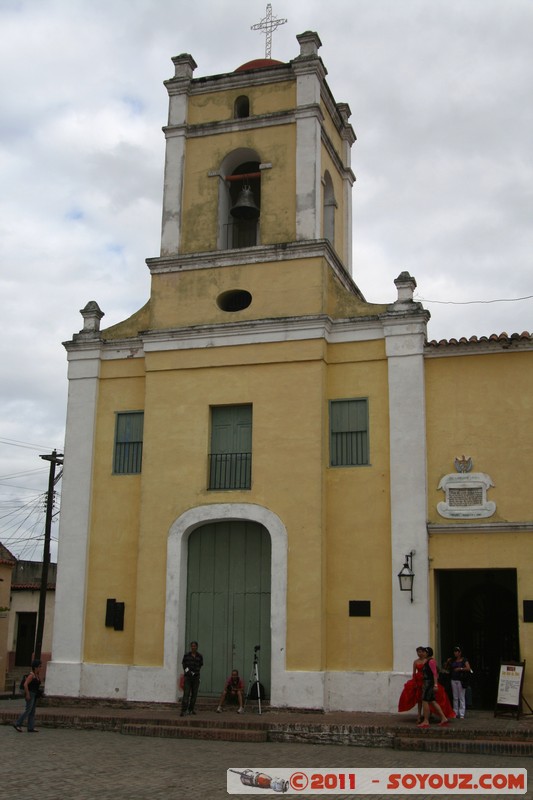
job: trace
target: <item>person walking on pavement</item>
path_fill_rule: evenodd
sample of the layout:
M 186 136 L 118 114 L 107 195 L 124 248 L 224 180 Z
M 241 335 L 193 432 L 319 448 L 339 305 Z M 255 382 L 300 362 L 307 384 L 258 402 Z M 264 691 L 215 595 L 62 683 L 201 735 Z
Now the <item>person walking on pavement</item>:
M 184 689 L 182 703 L 181 716 L 188 714 L 195 714 L 195 706 L 200 680 L 200 671 L 203 664 L 203 657 L 198 651 L 198 644 L 195 640 L 190 643 L 190 651 L 185 654 L 182 660 L 182 664 L 184 672 Z
M 36 704 L 39 693 L 40 683 L 41 685 L 40 674 L 41 660 L 37 659 L 31 663 L 31 671 L 26 677 L 24 684 L 24 691 L 26 703 L 24 710 L 16 721 L 13 726 L 17 732 L 22 732 L 22 725 L 27 718 L 27 732 L 37 732 L 34 727 L 35 723 Z

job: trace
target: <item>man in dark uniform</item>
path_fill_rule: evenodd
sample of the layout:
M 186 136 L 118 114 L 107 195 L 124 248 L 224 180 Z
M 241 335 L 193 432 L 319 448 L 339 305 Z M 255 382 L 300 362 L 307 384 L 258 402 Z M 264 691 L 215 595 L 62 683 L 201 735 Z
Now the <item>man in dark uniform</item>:
M 203 665 L 203 657 L 198 651 L 198 644 L 195 640 L 190 643 L 190 651 L 185 654 L 182 660 L 182 664 L 184 672 L 184 690 L 183 694 L 181 716 L 188 714 L 196 714 L 194 710 L 200 681 L 200 670 Z

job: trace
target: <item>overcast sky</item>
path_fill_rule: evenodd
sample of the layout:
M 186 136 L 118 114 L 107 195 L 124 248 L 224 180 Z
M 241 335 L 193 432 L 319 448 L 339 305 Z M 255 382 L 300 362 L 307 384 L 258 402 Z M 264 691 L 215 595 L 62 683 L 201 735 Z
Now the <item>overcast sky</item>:
M 0 405 L 0 540 L 18 556 L 38 560 L 42 553 L 43 514 L 42 497 L 47 488 L 48 464 L 38 456 L 62 448 L 67 394 L 65 342 L 83 326 L 79 310 L 95 299 L 105 313 L 103 328 L 121 321 L 145 303 L 150 290 L 145 258 L 159 255 L 164 141 L 168 97 L 162 81 L 173 76 L 172 56 L 186 52 L 199 64 L 194 77 L 229 72 L 250 59 L 264 56 L 265 36 L 249 28 L 266 14 L 266 2 L 249 0 L 0 0 L 0 293 L 3 324 Z M 320 52 L 335 99 L 350 105 L 357 141 L 353 148 L 354 280 L 370 302 L 393 302 L 397 295 L 393 280 L 405 269 L 417 279 L 417 295 L 431 312 L 428 336 L 433 339 L 533 330 L 533 101 L 533 0 L 287 0 L 272 4 L 273 16 L 289 20 L 273 34 L 272 58 L 287 62 L 300 53 L 296 35 L 306 30 L 317 30 L 323 45 Z

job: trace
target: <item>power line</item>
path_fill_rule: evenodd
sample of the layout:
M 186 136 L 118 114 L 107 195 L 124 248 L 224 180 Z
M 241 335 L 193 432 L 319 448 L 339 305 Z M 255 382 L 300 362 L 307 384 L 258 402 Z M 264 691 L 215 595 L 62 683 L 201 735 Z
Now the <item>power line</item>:
M 516 302 L 524 300 L 532 299 L 533 295 L 515 298 L 503 298 L 491 300 L 454 301 L 430 300 L 431 299 L 424 298 L 417 295 L 414 299 L 427 303 L 448 304 L 459 305 L 482 304 L 490 304 L 508 302 Z
M 53 448 L 43 445 L 39 445 L 31 443 L 14 440 L 2 437 L 0 439 L 0 443 L 3 444 L 30 449 L 41 450 L 52 450 Z
M 47 470 L 44 468 L 40 468 L 36 469 L 28 470 L 6 475 L 0 476 L 0 481 L 9 480 L 13 478 L 20 477 L 36 473 L 40 473 Z
M 41 504 L 45 497 L 45 493 L 41 492 L 36 497 L 29 501 L 21 505 L 16 506 L 16 507 L 2 516 L 0 516 L 0 520 L 4 519 L 17 513 L 29 508 L 33 511 L 36 507 L 39 500 Z
M 1 481 L 0 482 L 0 486 L 3 486 L 12 489 L 18 489 L 24 491 L 36 492 L 37 491 L 36 487 L 27 487 L 16 485 L 9 483 L 5 483 Z

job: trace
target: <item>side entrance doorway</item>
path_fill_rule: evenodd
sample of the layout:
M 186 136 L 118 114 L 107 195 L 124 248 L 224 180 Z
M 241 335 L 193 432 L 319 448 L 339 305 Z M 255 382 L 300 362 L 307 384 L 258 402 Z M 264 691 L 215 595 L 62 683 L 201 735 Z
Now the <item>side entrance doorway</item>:
M 197 640 L 205 662 L 201 675 L 200 695 L 218 696 L 231 669 L 238 669 L 246 688 L 253 667 L 254 653 L 257 646 L 259 677 L 268 697 L 270 692 L 271 633 L 270 628 L 271 580 L 271 538 L 265 527 L 256 522 L 236 520 L 203 525 L 192 532 L 188 542 L 186 642 Z
M 23 666 L 28 667 L 31 663 L 35 646 L 35 640 L 37 620 L 37 612 L 17 612 L 17 627 L 15 657 L 15 666 Z
M 493 709 L 495 705 L 500 663 L 507 660 L 520 660 L 518 625 L 517 579 L 515 569 L 469 569 L 465 570 L 437 570 L 437 590 L 440 655 L 443 662 L 450 656 L 455 645 L 461 646 L 464 655 L 469 659 L 473 672 L 471 684 L 471 700 L 473 709 Z

